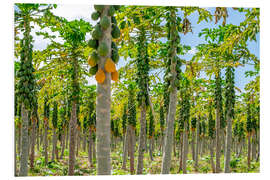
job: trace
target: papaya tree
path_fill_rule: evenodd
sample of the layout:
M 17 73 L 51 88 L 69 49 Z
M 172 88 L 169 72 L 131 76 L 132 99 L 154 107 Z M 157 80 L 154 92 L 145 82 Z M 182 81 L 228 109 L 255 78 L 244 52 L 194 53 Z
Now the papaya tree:
M 99 21 L 92 32 L 92 38 L 89 42 L 90 47 L 96 49 L 89 58 L 88 62 L 91 67 L 96 79 L 98 83 L 97 88 L 97 102 L 96 106 L 97 130 L 97 167 L 99 175 L 108 175 L 111 173 L 110 148 L 110 122 L 111 100 L 111 80 L 118 81 L 118 73 L 114 64 L 118 62 L 119 58 L 117 51 L 117 46 L 113 43 L 112 39 L 119 38 L 120 34 L 120 30 L 117 26 L 116 20 L 114 16 L 115 11 L 119 9 L 121 6 L 98 5 L 94 5 L 95 11 L 91 17 L 94 21 L 99 19 Z

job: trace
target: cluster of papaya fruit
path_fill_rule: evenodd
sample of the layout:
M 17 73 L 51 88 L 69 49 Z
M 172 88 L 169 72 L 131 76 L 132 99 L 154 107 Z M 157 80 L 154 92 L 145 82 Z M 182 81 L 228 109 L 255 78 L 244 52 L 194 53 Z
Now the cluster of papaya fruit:
M 20 97 L 20 101 L 23 102 L 26 108 L 29 109 L 32 105 L 35 99 L 35 91 L 34 93 L 35 87 L 35 79 L 34 74 L 35 70 L 32 64 L 32 52 L 33 46 L 32 41 L 33 43 L 33 38 L 30 34 L 30 24 L 28 20 L 26 20 L 25 25 L 26 23 L 26 26 L 24 34 L 25 37 L 20 41 L 20 45 L 22 48 L 20 52 L 21 56 L 20 68 L 19 69 L 17 73 L 19 73 L 17 75 L 19 79 L 18 87 L 18 91 L 17 92 Z
M 107 57 L 106 59 L 104 68 L 106 72 L 111 73 L 111 80 L 117 81 L 119 76 L 115 64 L 117 64 L 119 60 L 119 57 L 117 45 L 112 40 L 111 45 L 111 50 L 110 57 L 108 57 L 109 49 L 108 44 L 104 38 L 105 31 L 111 26 L 111 35 L 114 40 L 120 37 L 120 31 L 117 25 L 116 17 L 115 19 L 114 15 L 115 11 L 120 9 L 120 5 L 111 5 L 104 13 L 105 5 L 93 5 L 96 11 L 92 13 L 91 18 L 96 21 L 99 19 L 101 20 L 97 23 L 92 32 L 92 39 L 90 39 L 88 43 L 89 47 L 95 49 L 89 57 L 88 59 L 88 63 L 91 67 L 90 70 L 90 74 L 95 76 L 97 82 L 101 84 L 104 82 L 106 76 L 104 71 L 100 68 L 98 66 L 101 57 Z

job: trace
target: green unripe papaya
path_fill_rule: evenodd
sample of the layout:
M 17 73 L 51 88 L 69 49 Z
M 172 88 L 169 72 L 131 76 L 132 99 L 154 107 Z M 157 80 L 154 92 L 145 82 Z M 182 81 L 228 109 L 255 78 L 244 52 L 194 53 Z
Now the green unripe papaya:
M 101 56 L 106 56 L 108 54 L 109 50 L 109 49 L 106 43 L 104 42 L 100 43 L 100 44 L 97 50 L 98 50 L 98 54 Z
M 117 50 L 117 46 L 115 42 L 113 40 L 111 43 L 111 47 L 113 50 Z
M 117 25 L 117 21 L 115 17 L 113 15 L 111 18 L 112 25 L 113 24 Z
M 117 64 L 119 60 L 119 56 L 118 51 L 114 51 L 113 49 L 111 57 L 111 59 L 115 62 L 113 63 Z
M 95 66 L 90 68 L 89 71 L 90 75 L 92 76 L 96 74 L 98 70 L 98 65 Z
M 110 21 L 108 17 L 107 16 L 103 16 L 100 22 L 100 24 L 102 28 L 102 29 L 106 30 L 110 25 Z
M 98 12 L 93 12 L 91 16 L 92 20 L 96 21 L 96 19 L 97 21 L 100 16 L 100 13 Z
M 101 29 L 100 25 L 96 25 L 96 26 L 92 33 L 92 37 L 97 40 L 101 39 L 103 34 Z
M 110 6 L 108 12 L 108 16 L 113 16 L 115 12 L 115 8 L 112 6 Z
M 89 47 L 94 48 L 92 49 L 97 49 L 98 47 L 98 40 L 92 39 L 91 38 L 88 42 Z
M 94 5 L 94 9 L 99 12 L 102 12 L 104 8 L 104 5 Z
M 100 58 L 97 52 L 95 51 L 91 54 L 91 58 L 93 58 L 93 60 L 97 63 L 100 59 Z
M 115 25 L 113 25 L 112 29 L 111 34 L 114 39 L 116 39 L 120 37 L 120 32 L 119 28 Z

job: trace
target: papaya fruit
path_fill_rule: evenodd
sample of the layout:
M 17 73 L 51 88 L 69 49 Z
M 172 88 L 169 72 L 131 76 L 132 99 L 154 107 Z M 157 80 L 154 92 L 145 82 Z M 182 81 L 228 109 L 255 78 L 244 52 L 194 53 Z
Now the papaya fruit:
M 109 50 L 109 49 L 106 43 L 104 42 L 100 43 L 100 44 L 97 50 L 100 56 L 106 56 L 108 54 Z
M 112 15 L 111 20 L 112 24 L 115 24 L 116 26 L 117 22 L 117 21 L 115 17 L 113 16 Z
M 116 72 L 112 72 L 111 75 L 111 79 L 114 81 L 118 81 L 119 77 L 118 71 L 114 71 Z
M 94 9 L 99 12 L 102 12 L 104 8 L 104 5 L 94 5 Z
M 90 75 L 92 76 L 96 74 L 98 70 L 98 65 L 95 66 L 90 68 L 89 71 Z
M 92 33 L 92 37 L 96 40 L 98 40 L 102 37 L 103 33 L 102 32 L 101 27 L 98 23 Z
M 92 39 L 91 38 L 88 42 L 89 47 L 95 49 L 97 49 L 98 45 L 98 40 Z
M 102 84 L 104 81 L 106 76 L 105 75 L 104 71 L 101 69 L 99 69 L 96 74 L 95 77 L 96 81 L 100 84 Z
M 100 21 L 100 26 L 101 24 L 102 29 L 106 30 L 110 25 L 110 21 L 108 17 L 107 16 L 103 16 Z
M 97 62 L 96 61 L 93 57 L 94 56 L 89 56 L 88 59 L 88 64 L 92 67 L 96 66 Z
M 111 57 L 115 64 L 117 64 L 119 60 L 119 56 L 118 51 L 112 50 L 112 54 Z
M 115 12 L 115 10 L 114 6 L 110 6 L 108 12 L 108 16 L 113 16 Z
M 96 19 L 97 21 L 100 16 L 100 13 L 98 12 L 93 12 L 91 15 L 92 20 L 96 21 Z
M 105 67 L 104 65 L 106 71 L 111 73 L 116 71 L 116 67 L 114 62 L 111 60 L 113 59 L 107 58 L 105 63 Z
M 111 34 L 114 39 L 116 39 L 120 37 L 120 32 L 119 28 L 115 25 L 113 25 L 112 28 Z

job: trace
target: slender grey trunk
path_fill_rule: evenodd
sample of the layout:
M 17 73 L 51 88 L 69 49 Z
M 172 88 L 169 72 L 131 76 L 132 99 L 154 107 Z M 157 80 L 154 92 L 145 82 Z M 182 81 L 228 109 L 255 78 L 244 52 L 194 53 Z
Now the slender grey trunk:
M 24 103 L 22 103 L 22 111 L 21 109 L 22 115 L 22 121 L 21 136 L 22 134 L 21 140 L 22 150 L 21 148 L 20 163 L 20 169 L 19 176 L 27 176 L 28 174 L 28 144 L 29 146 L 28 137 L 28 112 L 26 108 L 25 107 Z
M 135 133 L 134 126 L 133 128 L 130 124 L 129 127 L 129 144 L 128 142 L 129 146 L 129 151 L 130 155 L 129 153 L 130 159 L 130 173 L 133 174 L 134 174 L 134 154 L 135 138 Z
M 210 153 L 211 159 L 210 160 L 211 162 L 212 172 L 215 173 L 215 169 L 214 158 L 214 139 L 209 138 L 211 139 L 209 140 L 210 142 Z
M 96 160 L 96 143 L 94 138 L 93 140 L 93 147 L 92 145 L 93 151 L 92 149 L 93 155 L 93 159 Z
M 76 137 L 76 131 L 77 131 L 76 127 L 77 123 L 76 106 L 77 106 L 76 101 L 73 101 L 72 104 L 72 109 L 71 116 L 69 124 L 69 160 L 68 175 L 74 175 L 74 170 L 75 164 L 76 158 L 75 160 L 75 155 Z
M 184 125 L 184 133 L 183 137 L 184 141 L 183 148 L 183 160 L 182 164 L 183 163 L 182 167 L 183 169 L 183 173 L 185 174 L 187 173 L 186 164 L 188 152 L 188 145 L 189 147 L 188 140 L 188 134 L 187 123 L 185 120 Z
M 248 135 L 248 159 L 247 157 L 248 161 L 248 169 L 250 169 L 250 162 L 251 156 L 250 158 L 251 154 L 251 141 L 250 143 L 251 139 L 251 136 L 249 132 Z
M 65 147 L 65 129 L 64 129 L 61 135 L 61 152 L 60 159 L 63 159 Z
M 183 166 L 183 147 L 184 141 L 183 136 L 183 132 L 180 132 L 180 141 L 179 139 L 180 143 L 180 147 L 179 152 L 180 156 L 179 154 L 180 159 L 179 168 L 179 172 L 183 169 L 182 164 Z
M 193 161 L 197 160 L 195 158 L 195 130 L 192 130 L 192 140 L 191 144 L 192 148 L 192 157 Z
M 91 126 L 89 129 L 89 134 L 88 139 L 89 143 L 88 150 L 88 160 L 91 168 L 92 166 L 93 168 L 93 151 L 92 153 L 93 146 L 92 148 L 93 144 L 92 131 Z
M 200 139 L 199 134 L 199 122 L 200 124 L 199 120 L 199 118 L 196 122 L 196 143 L 195 158 L 195 168 L 197 172 L 199 167 L 198 165 L 199 153 L 199 137 Z
M 39 151 L 40 147 L 39 148 L 40 144 L 40 141 L 39 136 L 40 138 L 39 134 L 40 132 L 38 127 L 36 130 L 36 141 L 37 147 L 37 151 Z
M 44 120 L 44 151 L 45 155 L 44 153 L 45 159 L 45 164 L 49 163 L 48 162 L 48 140 L 47 135 L 48 137 L 47 133 L 48 135 L 48 120 L 46 117 Z
M 254 130 L 252 137 L 252 153 L 251 158 L 252 156 L 252 161 L 256 159 L 256 134 Z
M 14 123 L 14 176 L 17 176 L 17 158 L 16 145 L 17 141 L 16 143 L 16 134 L 17 136 L 16 127 Z
M 21 126 L 19 126 L 18 131 L 18 153 L 20 156 L 21 152 L 21 128 L 22 130 Z
M 83 150 L 85 153 L 86 149 L 86 134 L 84 129 L 83 138 Z
M 66 139 L 65 143 L 66 141 L 65 145 L 65 149 L 68 149 L 69 145 L 68 147 L 69 143 L 69 126 L 68 126 L 64 129 L 66 129 Z
M 105 42 L 109 50 L 109 54 L 105 57 L 101 57 L 99 61 L 98 67 L 104 71 L 106 77 L 104 82 L 101 84 L 98 83 L 97 88 L 97 100 L 96 111 L 97 143 L 97 175 L 111 175 L 111 170 L 110 147 L 110 142 L 111 138 L 110 129 L 111 129 L 110 124 L 111 118 L 110 120 L 111 100 L 111 73 L 106 72 L 104 69 L 106 58 L 111 57 L 111 26 L 105 30 L 103 32 L 103 36 L 100 42 Z M 108 9 L 109 11 L 109 6 L 104 6 L 100 19 L 107 15 Z
M 140 124 L 140 128 L 139 145 L 138 159 L 137 166 L 137 174 L 142 174 L 143 168 L 144 167 L 143 163 L 145 148 L 146 131 L 146 106 L 144 101 L 142 101 L 141 108 L 141 113 Z
M 55 128 L 53 128 L 53 144 L 52 157 L 52 161 L 56 160 L 55 159 L 56 151 L 56 145 L 57 141 L 56 132 Z
M 216 165 L 215 172 L 218 173 L 220 172 L 220 112 L 218 107 L 216 110 Z M 219 103 L 221 103 L 220 101 Z
M 128 134 L 129 130 L 129 126 L 128 126 L 125 134 L 125 138 L 124 142 L 126 142 L 124 144 L 123 157 L 122 169 L 126 169 L 126 163 L 128 151 L 128 145 L 129 147 L 128 142 L 129 144 L 128 139 L 129 139 L 128 136 L 129 132 Z
M 227 125 L 226 142 L 226 149 L 225 153 L 226 151 L 225 158 L 225 173 L 230 173 L 230 166 L 231 152 L 232 136 L 232 119 L 233 118 L 229 117 L 229 113 L 231 110 L 231 108 L 230 108 L 228 113 L 227 114 Z
M 258 141 L 257 146 L 258 144 L 258 148 L 256 160 L 258 162 L 259 161 L 260 153 L 260 133 L 258 129 L 257 133 Z
M 35 145 L 36 129 L 36 119 L 35 117 L 31 117 L 33 118 L 32 121 L 32 125 L 31 138 L 31 142 L 30 157 L 30 168 L 33 169 L 34 167 L 34 163 L 35 149 Z
M 162 164 L 162 174 L 168 174 L 170 173 L 171 161 L 171 157 L 173 142 L 174 123 L 176 110 L 176 109 L 177 90 L 175 86 L 172 90 L 172 91 L 170 94 L 170 99 L 168 117 L 168 121 L 165 133 L 165 137 L 164 150 Z

